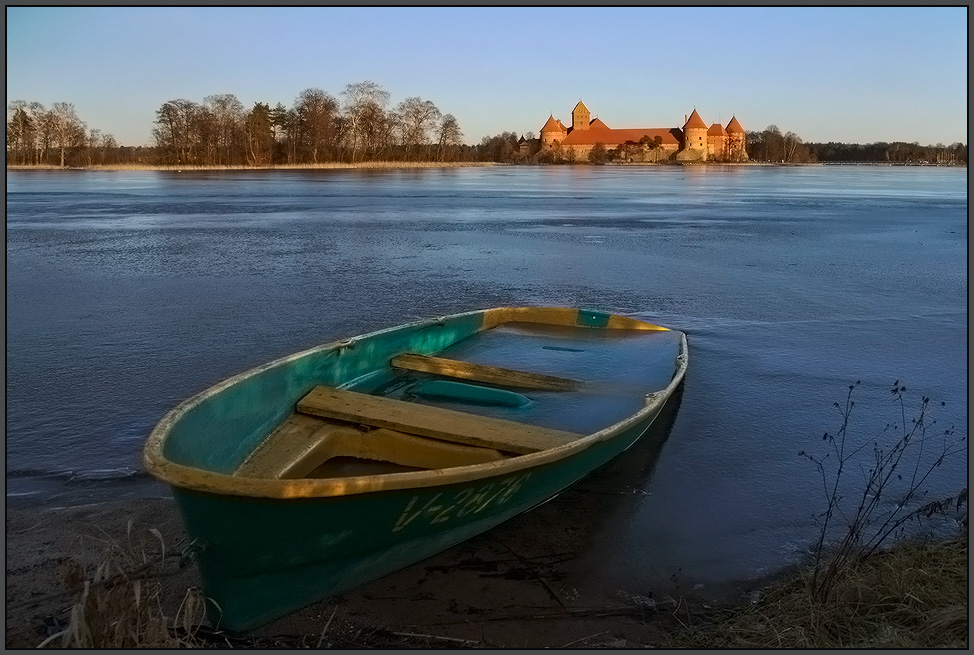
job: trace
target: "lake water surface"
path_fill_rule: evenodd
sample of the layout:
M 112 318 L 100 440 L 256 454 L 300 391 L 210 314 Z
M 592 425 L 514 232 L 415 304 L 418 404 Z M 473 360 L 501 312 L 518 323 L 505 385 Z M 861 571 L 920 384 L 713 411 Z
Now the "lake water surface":
M 613 545 L 578 554 L 608 580 L 650 581 L 679 572 L 702 585 L 770 573 L 798 560 L 818 533 L 812 516 L 824 509 L 821 475 L 798 452 L 826 453 L 822 434 L 837 431 L 848 385 L 861 381 L 849 436 L 863 443 L 880 436 L 886 423 L 902 424 L 891 383 L 907 385 L 907 421 L 923 395 L 931 398 L 937 425 L 967 433 L 967 169 L 848 167 L 507 167 L 408 171 L 135 172 L 7 172 L 6 466 L 8 503 L 54 505 L 168 493 L 140 470 L 140 448 L 152 427 L 175 403 L 247 368 L 318 344 L 419 318 L 500 305 L 560 305 L 609 310 L 684 330 L 690 339 L 690 364 L 683 392 L 660 452 L 636 472 L 620 467 L 592 479 L 629 495 L 607 494 L 595 543 Z M 967 447 L 930 479 L 929 499 L 967 486 Z

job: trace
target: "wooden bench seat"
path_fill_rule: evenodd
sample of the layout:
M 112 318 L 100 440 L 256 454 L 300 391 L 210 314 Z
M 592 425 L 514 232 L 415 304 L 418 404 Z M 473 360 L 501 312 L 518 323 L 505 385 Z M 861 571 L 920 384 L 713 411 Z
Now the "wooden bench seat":
M 328 460 L 335 457 L 348 457 L 386 462 L 419 469 L 436 469 L 485 463 L 505 458 L 505 454 L 493 449 L 476 447 L 436 440 L 386 429 L 362 430 L 346 425 L 302 414 L 293 414 L 254 451 L 234 472 L 234 476 L 270 479 L 296 479 L 306 477 Z
M 579 438 L 579 434 L 461 412 L 350 391 L 318 386 L 297 403 L 297 412 L 325 418 L 377 427 L 446 441 L 519 454 L 527 454 L 559 446 Z
M 407 353 L 393 357 L 390 363 L 396 368 L 429 373 L 466 380 L 519 388 L 560 391 L 569 391 L 579 389 L 582 383 L 572 379 L 484 365 L 464 361 Z
M 333 441 L 341 438 L 344 432 L 349 436 L 359 436 L 362 432 L 349 426 L 325 422 L 314 417 L 294 414 L 265 439 L 234 472 L 234 476 L 277 479 L 294 479 L 304 477 L 329 457 L 330 453 L 326 452 Z

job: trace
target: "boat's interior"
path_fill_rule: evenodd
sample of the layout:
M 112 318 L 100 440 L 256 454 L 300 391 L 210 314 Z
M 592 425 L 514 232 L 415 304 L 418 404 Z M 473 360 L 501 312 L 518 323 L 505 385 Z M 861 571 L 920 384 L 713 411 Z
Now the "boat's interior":
M 316 386 L 296 404 L 295 409 L 233 472 L 238 477 L 273 479 L 326 478 L 433 469 L 480 464 L 556 447 L 613 424 L 642 409 L 646 395 L 664 389 L 671 380 L 680 346 L 680 333 L 661 330 L 598 329 L 530 323 L 507 323 L 475 334 L 432 355 L 402 353 L 390 359 L 388 369 L 336 387 Z

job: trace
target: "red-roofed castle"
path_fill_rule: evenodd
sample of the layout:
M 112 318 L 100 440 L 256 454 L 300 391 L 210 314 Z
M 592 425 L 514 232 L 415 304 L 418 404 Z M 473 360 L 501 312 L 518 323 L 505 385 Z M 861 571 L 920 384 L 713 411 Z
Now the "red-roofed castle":
M 674 158 L 679 161 L 747 161 L 745 131 L 736 118 L 732 117 L 726 128 L 717 123 L 708 127 L 695 109 L 686 119 L 682 128 L 656 128 L 610 129 L 599 117 L 591 121 L 589 109 L 580 100 L 572 112 L 572 125 L 569 129 L 551 115 L 540 131 L 542 150 L 556 148 L 566 152 L 570 148 L 578 158 L 585 158 L 597 143 L 601 143 L 607 150 L 621 147 L 635 148 L 641 143 L 662 150 L 662 158 Z

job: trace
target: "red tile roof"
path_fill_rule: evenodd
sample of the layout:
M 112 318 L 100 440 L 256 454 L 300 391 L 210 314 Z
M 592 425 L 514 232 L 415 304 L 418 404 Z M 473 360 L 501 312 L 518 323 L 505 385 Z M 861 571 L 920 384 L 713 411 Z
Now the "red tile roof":
M 698 113 L 695 108 L 684 126 L 683 130 L 690 129 L 707 129 L 707 126 Z
M 614 146 L 622 144 L 628 141 L 639 142 L 643 136 L 648 136 L 652 140 L 658 135 L 661 139 L 663 145 L 679 146 L 682 141 L 682 132 L 677 128 L 645 128 L 625 129 L 597 128 L 593 127 L 588 130 L 575 130 L 570 133 L 561 142 L 563 147 L 575 145 L 593 145 L 600 142 L 606 146 Z
M 722 126 L 718 123 L 714 123 L 708 130 L 708 136 L 726 136 L 726 132 Z
M 554 119 L 552 114 L 547 121 L 541 129 L 541 132 L 561 132 L 566 131 L 566 128 L 561 124 L 560 120 Z
M 726 127 L 726 131 L 729 133 L 745 133 L 744 129 L 738 121 L 737 122 L 736 116 L 732 116 L 731 120 Z
M 590 122 L 589 129 L 610 129 L 601 119 L 597 118 Z

